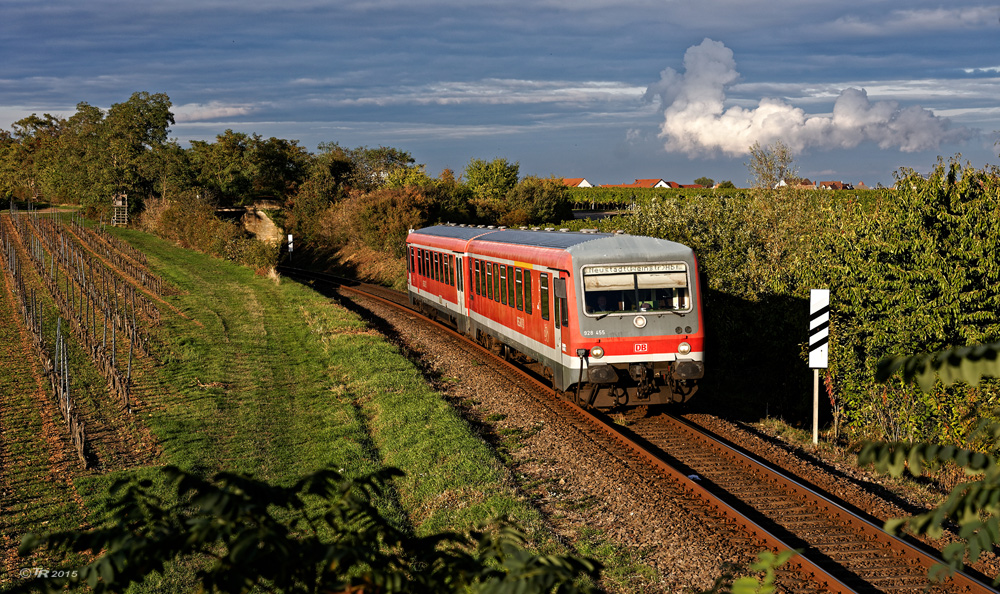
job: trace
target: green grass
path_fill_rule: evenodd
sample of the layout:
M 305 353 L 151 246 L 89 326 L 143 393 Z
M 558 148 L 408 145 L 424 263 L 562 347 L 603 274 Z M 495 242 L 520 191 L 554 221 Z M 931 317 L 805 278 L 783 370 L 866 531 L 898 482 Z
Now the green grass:
M 142 400 L 133 422 L 146 424 L 161 448 L 160 462 L 210 475 L 220 471 L 241 472 L 284 485 L 322 467 L 332 467 L 348 476 L 359 476 L 389 465 L 406 473 L 378 503 L 380 510 L 396 525 L 420 534 L 480 527 L 497 518 L 521 526 L 542 552 L 565 552 L 565 548 L 546 530 L 539 512 L 527 501 L 503 462 L 531 432 L 501 433 L 497 451 L 491 448 L 425 380 L 419 369 L 354 313 L 300 284 L 258 277 L 248 269 L 175 247 L 153 236 L 132 230 L 112 230 L 145 253 L 153 271 L 178 291 L 162 298 L 160 326 L 150 329 L 155 359 L 137 365 L 135 394 Z M 85 503 L 91 526 L 116 520 L 104 507 L 110 486 L 121 477 L 149 478 L 167 496 L 157 465 L 101 473 L 76 479 L 76 490 Z M 174 592 L 190 589 L 199 561 L 183 560 L 147 580 L 136 592 Z M 642 571 L 629 560 L 621 561 L 595 537 L 584 540 L 583 554 L 595 552 L 633 573 Z M 59 509 L 45 513 L 54 518 L 72 512 Z M 88 379 L 97 387 L 83 388 L 99 391 L 100 379 Z
M 422 534 L 473 528 L 500 517 L 525 529 L 543 549 L 557 547 L 543 529 L 540 516 L 519 494 L 501 459 L 426 382 L 418 368 L 353 313 L 304 286 L 283 279 L 279 284 L 238 266 L 175 247 L 152 236 L 132 231 L 114 230 L 146 254 L 152 269 L 179 292 L 164 298 L 170 306 L 161 306 L 162 321 L 153 341 L 158 364 L 136 379 L 146 402 L 139 414 L 160 441 L 163 462 L 210 475 L 218 471 L 242 472 L 285 485 L 326 465 L 353 477 L 392 465 L 407 473 L 378 505 L 393 523 Z M 129 473 L 113 473 L 80 481 L 80 489 L 90 507 L 98 510 L 112 481 Z M 183 563 L 148 581 L 142 591 L 172 591 L 193 568 Z M 156 468 L 131 471 L 143 476 L 155 476 Z M 95 521 L 114 519 L 95 513 Z
M 645 560 L 648 552 L 635 547 L 616 544 L 608 540 L 602 531 L 589 528 L 578 531 L 577 549 L 581 555 L 593 557 L 605 565 L 603 579 L 607 588 L 614 591 L 624 592 L 647 591 L 651 585 L 656 585 L 658 574 Z

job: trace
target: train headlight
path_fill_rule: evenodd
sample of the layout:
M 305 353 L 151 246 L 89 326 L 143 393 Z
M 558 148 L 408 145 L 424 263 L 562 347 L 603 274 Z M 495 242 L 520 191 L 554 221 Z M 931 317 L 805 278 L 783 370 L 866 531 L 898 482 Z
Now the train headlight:
M 603 348 L 599 346 L 594 346 L 591 350 L 590 354 L 592 358 L 598 359 L 602 358 L 604 354 Z
M 678 345 L 677 352 L 682 355 L 688 355 L 691 351 L 691 346 L 688 342 L 683 342 Z
M 640 315 L 641 316 L 637 316 L 633 319 L 633 323 L 636 328 L 645 328 L 647 321 L 645 317 Z

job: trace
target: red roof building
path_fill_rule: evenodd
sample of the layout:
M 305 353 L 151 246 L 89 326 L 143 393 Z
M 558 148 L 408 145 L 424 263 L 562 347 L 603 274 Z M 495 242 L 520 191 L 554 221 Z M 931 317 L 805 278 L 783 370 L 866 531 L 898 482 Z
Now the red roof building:
M 632 184 L 607 184 L 601 187 L 613 187 L 636 188 L 680 188 L 681 186 L 675 182 L 668 182 L 662 179 L 657 178 L 653 179 L 636 179 Z

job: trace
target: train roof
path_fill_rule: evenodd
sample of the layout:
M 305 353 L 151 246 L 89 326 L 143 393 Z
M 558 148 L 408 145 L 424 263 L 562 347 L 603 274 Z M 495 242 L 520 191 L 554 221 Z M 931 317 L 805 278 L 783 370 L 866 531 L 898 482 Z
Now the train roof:
M 596 251 L 613 251 L 619 258 L 626 255 L 639 256 L 649 256 L 651 251 L 673 255 L 690 253 L 691 249 L 685 245 L 662 239 L 616 233 L 527 230 L 515 229 L 495 229 L 471 226 L 437 225 L 413 231 L 431 236 L 451 238 L 469 241 L 472 240 L 503 244 L 557 249 L 573 252 L 588 251 L 592 248 Z
M 413 232 L 433 236 L 469 240 L 476 239 L 498 243 L 564 249 L 603 237 L 622 236 L 618 234 L 592 232 L 565 232 L 534 230 L 526 230 L 469 226 L 437 225 L 416 230 Z
M 443 225 L 436 225 L 410 231 L 416 233 L 439 237 L 466 240 L 470 240 L 481 235 L 492 232 L 496 229 L 491 229 L 483 227 L 469 226 Z

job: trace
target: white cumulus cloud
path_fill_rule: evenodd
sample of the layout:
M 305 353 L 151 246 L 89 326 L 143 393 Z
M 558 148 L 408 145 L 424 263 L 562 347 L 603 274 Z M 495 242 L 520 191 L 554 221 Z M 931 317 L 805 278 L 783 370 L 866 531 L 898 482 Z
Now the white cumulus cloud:
M 174 109 L 175 123 L 195 122 L 248 115 L 254 111 L 253 106 L 243 105 L 233 105 L 217 101 L 213 101 L 206 104 L 191 103 L 178 106 Z
M 872 142 L 881 148 L 912 152 L 934 148 L 945 142 L 961 141 L 973 135 L 970 129 L 952 126 L 950 121 L 918 106 L 902 107 L 895 101 L 871 101 L 864 89 L 846 88 L 839 93 L 831 113 L 811 114 L 778 98 L 762 98 L 754 109 L 735 106 L 725 107 L 726 89 L 739 79 L 733 52 L 722 43 L 707 38 L 700 44 L 689 48 L 685 53 L 683 74 L 669 67 L 661 72 L 661 79 L 646 89 L 646 100 L 658 98 L 664 111 L 664 120 L 660 133 L 667 151 L 696 155 L 722 153 L 734 156 L 745 155 L 756 141 L 765 146 L 779 140 L 797 152 L 806 148 L 841 149 L 853 148 L 864 142 Z

